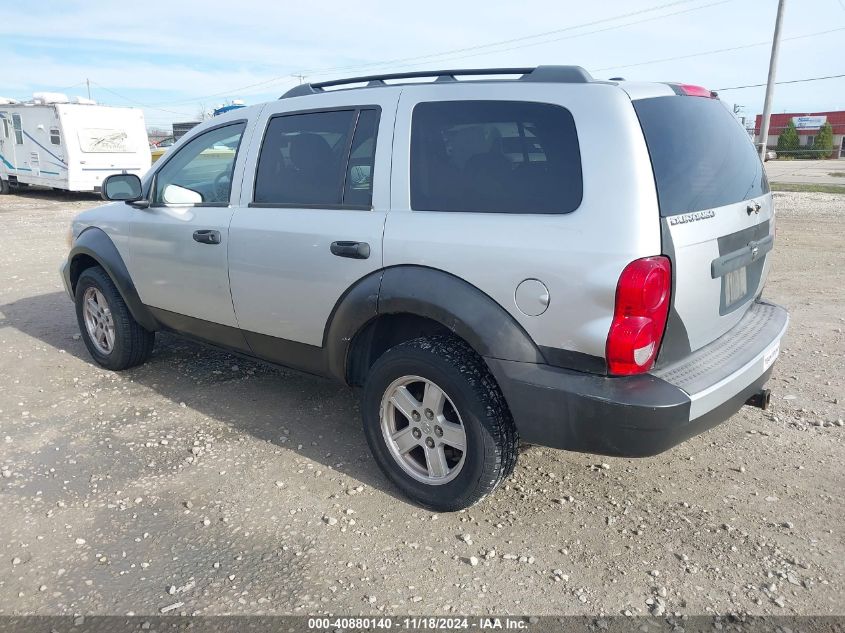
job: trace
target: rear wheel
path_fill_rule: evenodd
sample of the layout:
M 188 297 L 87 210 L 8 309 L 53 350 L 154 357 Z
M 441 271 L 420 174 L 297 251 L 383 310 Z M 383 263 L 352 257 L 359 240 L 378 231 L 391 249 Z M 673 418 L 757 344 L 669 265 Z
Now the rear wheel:
M 362 410 L 365 434 L 376 461 L 391 481 L 418 504 L 435 510 L 452 511 L 469 507 L 494 490 L 513 470 L 517 455 L 517 434 L 507 406 L 495 382 L 480 357 L 462 341 L 449 336 L 414 339 L 390 349 L 373 364 L 364 388 Z
M 142 327 L 133 318 L 115 285 L 105 271 L 99 267 L 92 267 L 83 271 L 76 284 L 75 297 L 77 317 L 83 341 L 96 362 L 107 369 L 122 370 L 141 364 L 150 357 L 154 343 L 155 335 Z

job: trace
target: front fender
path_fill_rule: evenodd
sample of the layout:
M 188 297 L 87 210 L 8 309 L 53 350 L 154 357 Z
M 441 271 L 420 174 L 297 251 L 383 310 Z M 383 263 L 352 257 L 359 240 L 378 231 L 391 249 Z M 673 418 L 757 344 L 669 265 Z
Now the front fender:
M 101 229 L 89 226 L 76 239 L 68 257 L 67 264 L 64 268 L 65 282 L 71 294 L 75 293 L 78 278 L 86 267 L 86 263 L 92 259 L 105 270 L 116 286 L 134 319 L 147 330 L 154 331 L 158 329 L 158 324 L 147 307 L 142 303 L 126 266 L 111 238 Z

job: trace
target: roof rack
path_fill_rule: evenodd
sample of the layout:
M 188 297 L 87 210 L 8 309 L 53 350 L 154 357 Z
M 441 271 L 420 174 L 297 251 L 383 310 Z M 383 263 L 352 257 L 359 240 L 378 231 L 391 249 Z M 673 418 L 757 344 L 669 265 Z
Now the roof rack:
M 591 75 L 581 66 L 545 65 L 532 68 L 500 68 L 421 71 L 364 76 L 313 83 L 307 83 L 296 86 L 282 95 L 279 99 L 322 93 L 324 88 L 352 84 L 364 84 L 368 87 L 387 86 L 386 80 L 410 79 L 436 77 L 435 83 L 450 82 L 457 81 L 457 77 L 464 76 L 519 75 L 518 81 L 557 83 L 586 83 L 592 81 Z

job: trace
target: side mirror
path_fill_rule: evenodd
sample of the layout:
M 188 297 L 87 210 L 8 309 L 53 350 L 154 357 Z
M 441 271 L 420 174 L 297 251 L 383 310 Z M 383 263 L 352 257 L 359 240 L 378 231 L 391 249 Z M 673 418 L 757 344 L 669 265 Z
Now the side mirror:
M 142 196 L 142 187 L 140 179 L 137 175 L 131 174 L 112 174 L 103 181 L 101 191 L 102 199 L 110 201 L 134 202 L 140 200 Z

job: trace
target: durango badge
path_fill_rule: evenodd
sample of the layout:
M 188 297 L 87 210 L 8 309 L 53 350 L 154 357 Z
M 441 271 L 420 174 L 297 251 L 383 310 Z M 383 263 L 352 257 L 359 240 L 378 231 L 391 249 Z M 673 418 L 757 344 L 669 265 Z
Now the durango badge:
M 670 218 L 670 225 L 675 225 L 688 223 L 715 217 L 715 210 L 709 210 L 699 211 L 672 216 Z

